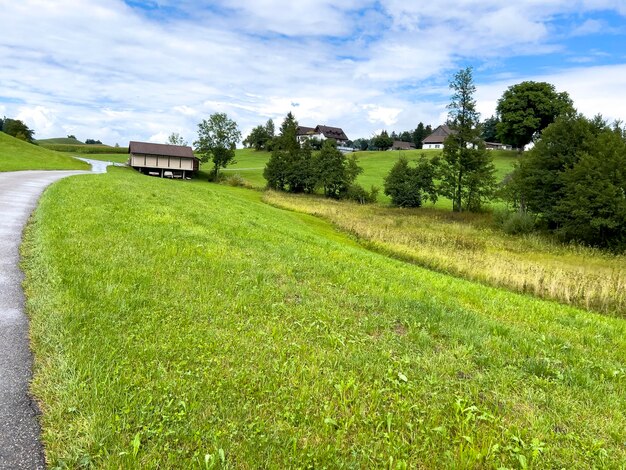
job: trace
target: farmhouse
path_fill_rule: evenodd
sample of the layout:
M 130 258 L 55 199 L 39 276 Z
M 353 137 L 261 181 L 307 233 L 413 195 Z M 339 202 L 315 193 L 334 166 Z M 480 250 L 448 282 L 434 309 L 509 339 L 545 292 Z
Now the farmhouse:
M 199 159 L 193 155 L 192 147 L 131 141 L 129 144 L 129 165 L 142 173 L 155 176 L 174 178 L 186 178 L 199 169 Z
M 447 137 L 456 132 L 447 125 L 440 125 L 427 137 L 422 141 L 422 149 L 444 149 L 444 142 Z
M 315 137 L 320 140 L 330 139 L 334 139 L 339 146 L 345 145 L 349 140 L 346 134 L 341 128 L 321 125 L 319 125 L 314 128 L 302 126 L 298 126 L 296 134 L 298 141 L 301 143 L 307 139 Z
M 391 149 L 394 150 L 415 150 L 416 146 L 411 142 L 398 141 L 394 141 L 392 146 Z

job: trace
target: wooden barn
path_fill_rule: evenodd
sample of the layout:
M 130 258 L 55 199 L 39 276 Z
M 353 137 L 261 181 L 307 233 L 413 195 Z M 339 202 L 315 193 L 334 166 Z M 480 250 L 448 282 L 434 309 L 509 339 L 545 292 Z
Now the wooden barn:
M 129 165 L 142 173 L 153 176 L 167 177 L 172 178 L 188 178 L 199 169 L 199 159 L 193 155 L 192 147 L 131 141 L 129 144 Z

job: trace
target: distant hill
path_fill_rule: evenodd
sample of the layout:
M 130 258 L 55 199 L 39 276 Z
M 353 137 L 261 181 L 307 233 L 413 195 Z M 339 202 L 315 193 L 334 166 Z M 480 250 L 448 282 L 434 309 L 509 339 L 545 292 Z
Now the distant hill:
M 0 131 L 0 171 L 36 170 L 34 169 L 52 170 L 67 169 L 88 170 L 90 166 L 83 162 L 61 153 L 49 150 L 39 146 L 31 144 L 15 138 Z
M 63 144 L 80 145 L 84 145 L 84 142 L 82 142 L 74 138 L 70 138 L 67 137 L 63 138 L 59 138 L 41 139 L 35 140 L 39 144 Z

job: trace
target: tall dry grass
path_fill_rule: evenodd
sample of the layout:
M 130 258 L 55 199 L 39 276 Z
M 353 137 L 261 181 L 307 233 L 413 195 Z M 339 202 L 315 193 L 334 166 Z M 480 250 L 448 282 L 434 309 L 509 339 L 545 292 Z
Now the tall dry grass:
M 626 316 L 626 256 L 616 256 L 596 249 L 574 245 L 563 245 L 539 235 L 511 236 L 493 228 L 489 215 L 459 214 L 433 209 L 398 209 L 379 206 L 367 206 L 318 198 L 305 197 L 267 191 L 264 201 L 275 206 L 322 217 L 341 229 L 354 235 L 363 244 L 377 251 L 432 269 L 488 284 L 605 313 Z

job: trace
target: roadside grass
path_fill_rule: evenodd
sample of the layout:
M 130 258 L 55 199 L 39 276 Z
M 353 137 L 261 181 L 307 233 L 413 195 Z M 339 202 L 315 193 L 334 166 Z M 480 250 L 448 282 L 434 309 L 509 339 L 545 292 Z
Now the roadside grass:
M 619 468 L 626 459 L 626 322 L 440 274 L 366 250 L 319 218 L 272 207 L 262 202 L 260 193 L 230 187 L 143 177 L 128 169 L 113 168 L 105 175 L 88 175 L 58 182 L 47 190 L 26 232 L 22 253 L 36 371 L 32 389 L 41 405 L 43 435 L 49 467 L 148 468 Z
M 15 138 L 4 133 L 0 132 L 0 172 L 27 170 L 89 170 L 89 165 L 83 162 L 70 157 L 23 141 Z
M 262 198 L 271 205 L 322 217 L 343 231 L 354 236 L 367 247 L 428 268 L 488 284 L 610 314 L 626 317 L 626 255 L 613 255 L 604 251 L 575 245 L 565 245 L 541 235 L 508 235 L 493 226 L 490 214 L 455 213 L 436 209 L 404 209 L 383 207 L 379 205 L 362 205 L 319 198 L 268 191 Z

